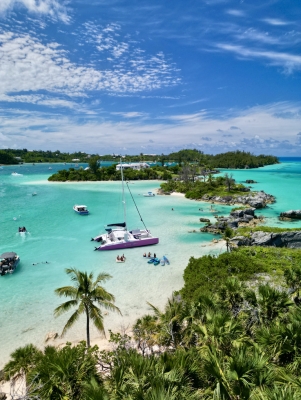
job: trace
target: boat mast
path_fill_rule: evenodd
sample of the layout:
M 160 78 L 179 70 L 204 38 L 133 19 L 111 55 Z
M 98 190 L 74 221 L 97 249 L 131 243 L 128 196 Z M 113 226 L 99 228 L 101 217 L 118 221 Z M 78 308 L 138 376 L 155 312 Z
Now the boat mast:
M 126 205 L 125 198 L 124 183 L 124 179 L 122 163 L 122 159 L 120 157 L 120 167 L 122 182 L 122 199 L 124 214 L 124 221 L 126 226 L 125 226 L 127 230 L 126 219 Z

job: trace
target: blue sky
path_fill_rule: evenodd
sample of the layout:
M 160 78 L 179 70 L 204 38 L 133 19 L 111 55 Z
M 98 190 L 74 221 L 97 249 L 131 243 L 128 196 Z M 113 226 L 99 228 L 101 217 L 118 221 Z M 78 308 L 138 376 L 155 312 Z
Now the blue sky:
M 68 151 L 82 151 L 101 154 L 115 153 L 128 154 L 168 153 L 184 148 L 196 148 L 210 154 L 238 149 L 259 153 L 293 156 L 301 155 L 301 6 L 298 0 L 239 0 L 165 0 L 71 0 L 0 0 L 0 148 L 19 148 Z

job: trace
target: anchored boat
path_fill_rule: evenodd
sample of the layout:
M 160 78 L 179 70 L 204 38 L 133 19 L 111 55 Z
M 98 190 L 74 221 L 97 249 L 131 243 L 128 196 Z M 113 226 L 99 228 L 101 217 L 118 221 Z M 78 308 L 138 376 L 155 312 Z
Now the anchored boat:
M 120 160 L 120 167 L 122 182 L 122 199 L 124 214 L 124 222 L 118 223 L 108 224 L 105 228 L 106 232 L 102 234 L 91 239 L 93 241 L 99 242 L 100 245 L 94 249 L 99 251 L 108 250 L 121 249 L 153 245 L 159 243 L 159 238 L 152 236 L 150 231 L 147 228 L 142 218 L 135 201 L 133 197 L 129 187 L 128 182 L 126 182 L 128 190 L 135 205 L 138 213 L 143 224 L 145 229 L 136 229 L 130 230 L 127 228 L 126 217 L 126 205 L 124 191 L 124 179 L 123 172 L 122 163 Z
M 75 205 L 74 204 L 73 209 L 77 214 L 84 215 L 88 215 L 89 213 L 89 212 L 86 205 Z
M 0 256 L 0 275 L 2 275 L 2 276 L 8 273 L 13 273 L 15 270 L 20 260 L 19 256 L 14 252 L 6 252 L 1 255 Z

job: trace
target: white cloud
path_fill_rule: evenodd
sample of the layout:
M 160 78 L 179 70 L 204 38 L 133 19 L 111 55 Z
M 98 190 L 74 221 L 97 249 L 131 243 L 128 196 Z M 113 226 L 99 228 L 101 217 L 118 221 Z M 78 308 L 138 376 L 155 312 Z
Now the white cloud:
M 262 19 L 262 21 L 270 25 L 277 26 L 283 26 L 292 24 L 292 22 L 290 22 L 274 18 L 264 18 L 266 19 Z
M 36 38 L 26 35 L 18 36 L 11 32 L 0 33 L 0 55 L 1 59 L 0 70 L 0 79 L 1 83 L 0 94 L 5 95 L 18 94 L 24 92 L 34 92 L 44 90 L 58 94 L 66 94 L 72 97 L 82 95 L 92 90 L 104 91 L 113 93 L 134 92 L 139 92 L 143 90 L 151 90 L 179 83 L 174 66 L 166 61 L 163 53 L 159 53 L 155 56 L 125 60 L 110 69 L 99 70 L 92 67 L 79 66 L 69 60 L 68 55 L 57 43 L 44 44 Z M 117 52 L 116 47 L 113 51 Z
M 80 123 L 64 114 L 51 116 L 35 113 L 27 113 L 11 114 L 6 110 L 0 113 L 0 131 L 5 137 L 10 139 L 9 145 L 17 144 L 23 148 L 60 149 L 64 151 L 78 150 L 103 154 L 107 152 L 117 151 L 126 137 L 127 153 L 139 153 L 140 146 L 146 146 L 146 153 L 159 153 L 171 151 L 172 147 L 180 149 L 199 142 L 200 132 L 206 144 L 206 153 L 215 153 L 237 148 L 256 153 L 270 153 L 283 155 L 293 153 L 299 149 L 300 142 L 295 132 L 300 132 L 301 114 L 301 104 L 287 103 L 276 103 L 239 111 L 230 115 L 215 117 L 210 116 L 204 112 L 184 115 L 159 123 L 154 120 L 148 122 L 144 119 L 132 121 L 126 118 L 117 122 L 102 122 L 95 119 L 86 119 L 86 123 Z M 241 136 L 240 131 L 231 129 L 231 137 L 228 128 L 238 126 L 245 134 Z
M 216 47 L 222 50 L 234 53 L 243 58 L 254 59 L 264 59 L 268 61 L 272 65 L 276 66 L 280 66 L 285 69 L 286 73 L 291 73 L 292 71 L 301 69 L 301 56 L 282 52 L 271 51 L 267 50 L 257 50 L 249 49 L 245 47 L 237 45 L 227 44 L 216 44 Z
M 18 7 L 23 7 L 27 9 L 31 13 L 47 15 L 55 19 L 59 19 L 66 23 L 69 22 L 69 18 L 67 14 L 66 9 L 63 4 L 56 0 L 1 0 L 0 5 L 0 14 L 14 9 Z
M 245 12 L 241 10 L 234 9 L 230 9 L 226 11 L 227 13 L 227 14 L 239 17 L 245 16 Z

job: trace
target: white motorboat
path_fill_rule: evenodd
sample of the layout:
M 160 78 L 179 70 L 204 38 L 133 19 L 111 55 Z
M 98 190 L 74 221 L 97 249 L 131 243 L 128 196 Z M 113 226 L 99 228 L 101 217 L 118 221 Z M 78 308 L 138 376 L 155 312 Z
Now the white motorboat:
M 144 194 L 142 195 L 145 197 L 153 197 L 156 195 L 152 192 L 150 191 Z
M 18 255 L 14 252 L 6 252 L 1 255 L 0 256 L 0 275 L 5 275 L 9 273 L 13 273 L 15 270 L 20 261 L 20 259 Z
M 138 213 L 143 224 L 145 229 L 138 229 L 128 230 L 126 222 L 126 206 L 124 190 L 124 182 L 123 169 L 121 159 L 120 162 L 120 167 L 122 182 L 122 199 L 124 215 L 124 220 L 125 222 L 109 224 L 105 227 L 106 233 L 104 233 L 91 239 L 93 241 L 99 242 L 101 244 L 94 249 L 99 251 L 108 250 L 123 249 L 137 247 L 147 246 L 156 244 L 159 242 L 159 238 L 152 236 L 150 231 L 146 227 L 130 190 L 128 182 L 126 182 L 127 187 L 134 203 L 136 207 Z
M 23 174 L 20 174 L 16 172 L 12 172 L 13 173 L 10 175 L 14 176 L 23 176 Z
M 75 205 L 74 204 L 73 209 L 77 214 L 84 215 L 88 215 L 89 213 L 89 212 L 86 205 Z

